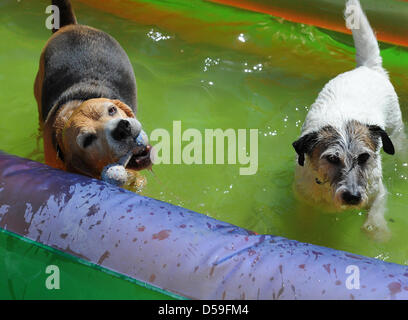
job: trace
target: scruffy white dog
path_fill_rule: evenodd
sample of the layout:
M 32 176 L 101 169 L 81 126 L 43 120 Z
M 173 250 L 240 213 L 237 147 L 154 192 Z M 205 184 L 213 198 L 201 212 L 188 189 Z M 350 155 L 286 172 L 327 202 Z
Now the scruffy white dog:
M 295 189 L 300 196 L 315 205 L 319 204 L 327 210 L 338 211 L 349 208 L 369 208 L 368 215 L 363 227 L 376 239 L 385 240 L 390 236 L 384 216 L 387 191 L 382 181 L 382 171 L 380 149 L 389 154 L 395 154 L 393 140 L 398 150 L 398 143 L 404 135 L 402 118 L 397 95 L 383 67 L 378 43 L 358 0 L 349 0 L 346 5 L 346 14 L 350 13 L 354 15 L 352 30 L 356 51 L 357 68 L 339 75 L 327 83 L 310 109 L 303 125 L 300 138 L 292 144 L 298 156 L 295 180 Z

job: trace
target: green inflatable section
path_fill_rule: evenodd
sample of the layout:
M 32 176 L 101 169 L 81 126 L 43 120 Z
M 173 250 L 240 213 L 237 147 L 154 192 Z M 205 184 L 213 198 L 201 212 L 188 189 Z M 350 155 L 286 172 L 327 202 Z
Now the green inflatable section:
M 137 299 L 141 300 L 172 299 L 180 298 L 171 293 L 167 293 L 155 287 L 107 270 L 98 266 L 56 250 L 41 245 L 12 233 L 0 229 L 0 261 L 4 262 L 0 264 L 0 299 Z M 54 279 L 56 278 L 55 268 L 50 266 L 57 266 L 59 270 L 59 290 L 55 288 L 58 284 Z

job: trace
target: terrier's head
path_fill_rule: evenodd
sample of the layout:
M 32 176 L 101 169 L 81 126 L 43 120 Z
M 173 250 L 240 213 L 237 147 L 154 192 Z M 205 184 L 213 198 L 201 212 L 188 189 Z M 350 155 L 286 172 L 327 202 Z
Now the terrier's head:
M 317 184 L 328 184 L 330 188 L 322 188 L 322 192 L 329 192 L 335 207 L 339 209 L 351 207 L 364 207 L 368 202 L 372 187 L 381 176 L 381 161 L 379 151 L 381 143 L 385 152 L 389 154 L 394 154 L 394 146 L 386 132 L 377 125 L 367 125 L 353 120 L 346 123 L 339 129 L 332 126 L 326 126 L 316 131 L 305 134 L 292 144 L 298 155 L 298 165 L 304 166 L 304 170 L 311 170 Z

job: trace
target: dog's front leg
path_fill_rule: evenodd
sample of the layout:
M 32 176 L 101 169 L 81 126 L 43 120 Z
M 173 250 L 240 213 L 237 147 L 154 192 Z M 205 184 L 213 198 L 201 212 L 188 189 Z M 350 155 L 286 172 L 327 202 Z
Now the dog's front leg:
M 381 179 L 379 182 L 379 191 L 370 208 L 365 222 L 363 226 L 364 231 L 366 231 L 370 237 L 377 241 L 384 242 L 390 239 L 391 235 L 389 228 L 387 227 L 387 223 L 384 217 L 384 215 L 386 208 L 387 191 Z

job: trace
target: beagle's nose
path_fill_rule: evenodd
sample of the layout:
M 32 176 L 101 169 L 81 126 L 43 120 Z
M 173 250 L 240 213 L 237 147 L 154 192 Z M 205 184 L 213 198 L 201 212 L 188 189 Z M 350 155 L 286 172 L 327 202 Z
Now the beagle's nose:
M 352 205 L 356 205 L 360 203 L 362 198 L 361 193 L 357 191 L 352 193 L 353 192 L 348 191 L 344 191 L 342 194 L 342 198 L 345 204 Z
M 113 130 L 112 135 L 112 136 L 115 140 L 120 141 L 125 139 L 130 136 L 131 136 L 131 128 L 130 124 L 127 120 L 123 120 L 123 119 L 119 121 L 115 129 Z

